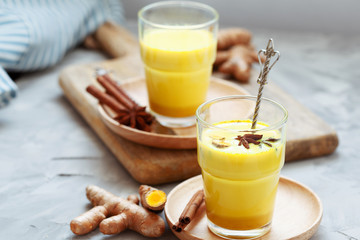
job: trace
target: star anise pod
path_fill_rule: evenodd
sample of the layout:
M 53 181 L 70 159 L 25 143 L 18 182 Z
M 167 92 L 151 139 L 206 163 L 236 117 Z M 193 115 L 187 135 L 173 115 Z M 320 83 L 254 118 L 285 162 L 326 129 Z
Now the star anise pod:
M 245 148 L 249 149 L 249 143 L 252 143 L 258 145 L 261 143 L 260 141 L 263 136 L 264 135 L 256 134 L 246 134 L 242 136 L 240 135 L 238 135 L 236 139 L 235 137 L 235 140 L 239 140 L 239 146 L 243 145 Z
M 128 109 L 120 110 L 114 118 L 114 120 L 115 120 L 121 124 L 129 126 L 133 128 L 136 128 L 141 130 L 150 131 L 150 126 L 153 121 L 153 116 L 145 111 L 146 107 L 135 107 L 129 110 Z

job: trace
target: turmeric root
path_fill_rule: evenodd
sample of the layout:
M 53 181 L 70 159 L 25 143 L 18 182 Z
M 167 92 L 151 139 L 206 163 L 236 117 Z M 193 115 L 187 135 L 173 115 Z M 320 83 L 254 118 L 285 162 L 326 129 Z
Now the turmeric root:
M 229 29 L 224 29 L 220 30 L 218 34 L 218 38 L 217 49 L 220 50 L 225 50 L 235 45 L 249 45 L 252 37 L 251 33 L 247 30 L 242 28 L 227 28 Z
M 133 230 L 147 237 L 159 237 L 165 232 L 165 224 L 163 219 L 154 213 L 150 212 L 135 203 L 139 201 L 137 197 L 131 196 L 126 200 L 96 186 L 91 185 L 86 188 L 86 196 L 95 207 L 72 220 L 70 224 L 71 230 L 78 235 L 82 235 L 90 232 L 100 225 L 100 231 L 105 234 L 116 234 L 128 229 Z
M 132 202 L 137 205 L 139 205 L 139 201 L 140 203 L 138 196 L 134 194 L 132 194 L 128 196 L 127 199 L 128 201 Z
M 146 185 L 142 185 L 139 187 L 139 191 L 140 199 L 141 203 L 144 208 L 157 212 L 159 212 L 163 210 L 167 199 L 166 198 L 166 194 L 162 191 L 152 187 Z

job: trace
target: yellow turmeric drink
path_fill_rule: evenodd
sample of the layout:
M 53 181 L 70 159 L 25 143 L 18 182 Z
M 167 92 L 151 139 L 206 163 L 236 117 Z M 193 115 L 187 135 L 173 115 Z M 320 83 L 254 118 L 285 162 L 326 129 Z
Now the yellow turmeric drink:
M 213 124 L 214 128 L 208 128 L 204 129 L 198 139 L 198 159 L 202 172 L 205 194 L 207 217 L 210 223 L 225 229 L 234 230 L 247 230 L 258 229 L 270 224 L 272 218 L 274 205 L 280 170 L 284 163 L 285 139 L 281 139 L 281 134 L 279 129 L 260 131 L 254 134 L 244 131 L 251 129 L 251 120 L 243 120 L 241 121 L 226 121 Z M 256 126 L 257 130 L 268 127 L 266 123 L 258 122 Z M 224 131 L 224 128 L 231 130 L 232 131 Z
M 216 41 L 211 33 L 205 30 L 181 30 L 162 29 L 158 30 L 152 30 L 145 32 L 143 37 L 140 41 L 142 58 L 145 65 L 145 71 L 147 88 L 149 97 L 149 102 L 151 110 L 158 114 L 169 117 L 186 117 L 193 116 L 198 106 L 205 101 L 208 86 L 216 51 Z

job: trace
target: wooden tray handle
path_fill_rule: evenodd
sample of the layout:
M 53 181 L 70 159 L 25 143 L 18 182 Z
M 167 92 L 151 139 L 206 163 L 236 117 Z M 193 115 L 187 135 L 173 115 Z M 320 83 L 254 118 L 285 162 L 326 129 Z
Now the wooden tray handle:
M 84 43 L 85 47 L 92 49 L 96 49 L 100 50 L 104 52 L 113 58 L 118 58 L 133 54 L 135 51 L 138 55 L 138 48 L 139 48 L 137 40 L 129 31 L 122 27 L 112 22 L 106 22 L 97 29 L 94 34 L 90 35 L 85 39 Z

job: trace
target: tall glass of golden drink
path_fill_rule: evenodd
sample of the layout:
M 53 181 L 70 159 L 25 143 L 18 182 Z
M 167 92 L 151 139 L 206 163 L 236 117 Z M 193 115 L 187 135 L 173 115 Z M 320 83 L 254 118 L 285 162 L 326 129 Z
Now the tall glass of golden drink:
M 257 124 L 255 129 L 251 129 L 252 121 L 252 114 L 256 101 L 256 96 L 227 96 L 206 102 L 199 107 L 196 114 L 197 119 L 198 161 L 202 170 L 208 226 L 215 234 L 227 238 L 248 239 L 258 237 L 269 231 L 274 209 L 274 205 L 280 171 L 284 163 L 286 136 L 285 130 L 288 114 L 285 108 L 274 101 L 264 98 L 262 100 Z

